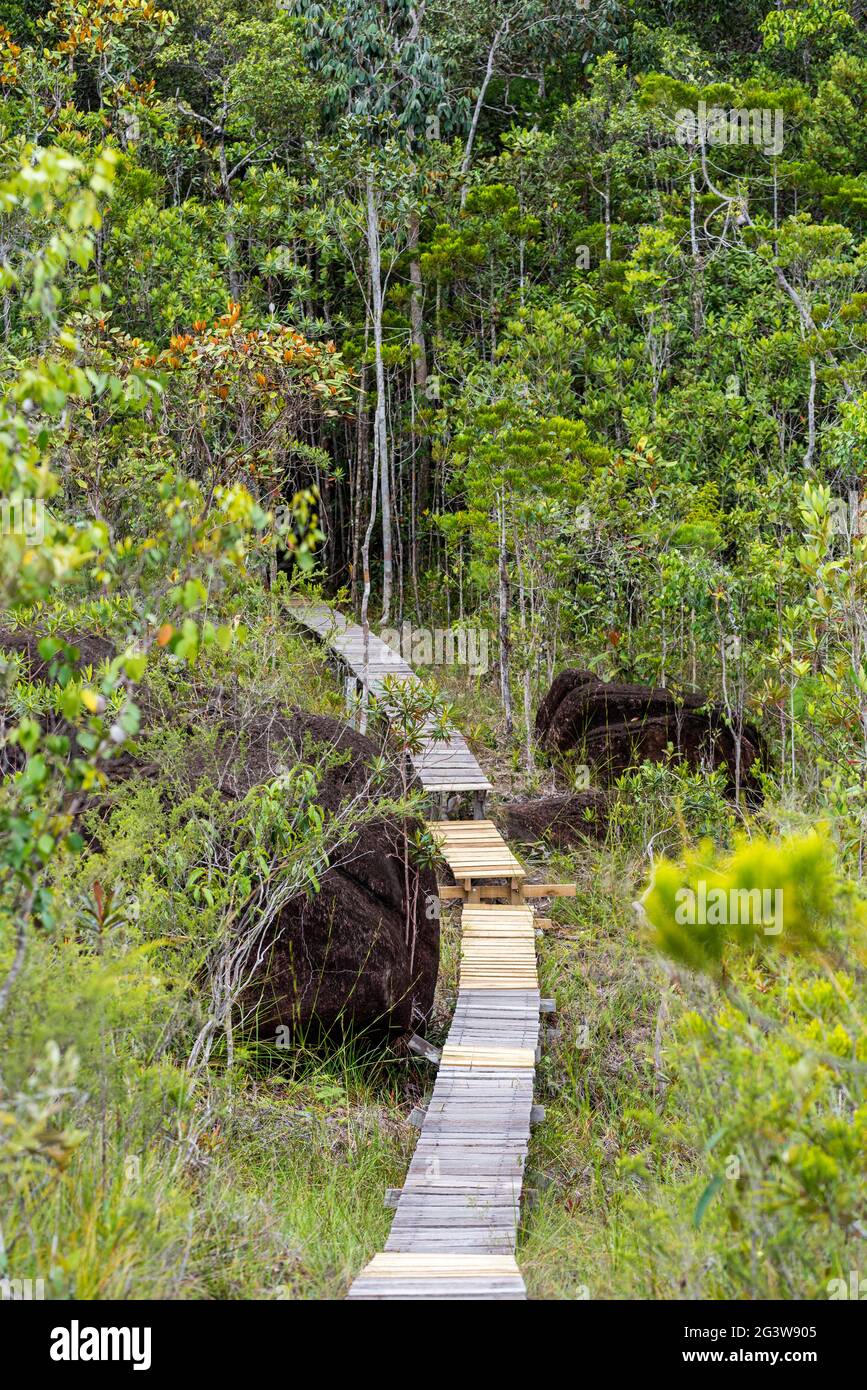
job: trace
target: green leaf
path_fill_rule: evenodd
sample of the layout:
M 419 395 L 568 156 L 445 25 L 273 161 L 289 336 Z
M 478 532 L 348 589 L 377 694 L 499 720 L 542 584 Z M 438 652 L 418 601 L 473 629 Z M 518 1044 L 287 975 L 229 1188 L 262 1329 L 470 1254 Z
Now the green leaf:
M 137 682 L 141 680 L 145 672 L 147 664 L 147 654 L 135 653 L 133 654 L 127 654 L 124 658 L 124 666 L 127 677 L 133 682 Z
M 23 784 L 30 788 L 35 788 L 45 781 L 48 774 L 48 769 L 44 758 L 40 755 L 35 755 L 29 759 L 23 774 Z
M 41 733 L 41 725 L 35 720 L 25 718 L 21 720 L 15 732 L 15 739 L 19 746 L 28 756 L 33 753 L 39 742 Z
M 700 1226 L 702 1220 L 712 1199 L 720 1190 L 725 1179 L 718 1175 L 707 1184 L 696 1206 L 693 1218 L 693 1224 L 696 1229 Z

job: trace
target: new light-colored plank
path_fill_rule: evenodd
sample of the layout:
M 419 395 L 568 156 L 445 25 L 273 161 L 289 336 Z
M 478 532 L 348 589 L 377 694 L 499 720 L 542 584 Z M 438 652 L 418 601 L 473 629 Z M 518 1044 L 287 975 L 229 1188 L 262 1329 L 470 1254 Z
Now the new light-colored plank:
M 447 1042 L 443 1049 L 441 1064 L 444 1068 L 453 1067 L 494 1068 L 501 1067 L 514 1069 L 531 1068 L 536 1064 L 532 1049 L 514 1048 L 495 1048 L 454 1045 Z
M 492 821 L 476 821 L 428 822 L 428 830 L 439 843 L 442 854 L 457 879 L 505 877 L 523 879 L 525 871 L 499 834 Z

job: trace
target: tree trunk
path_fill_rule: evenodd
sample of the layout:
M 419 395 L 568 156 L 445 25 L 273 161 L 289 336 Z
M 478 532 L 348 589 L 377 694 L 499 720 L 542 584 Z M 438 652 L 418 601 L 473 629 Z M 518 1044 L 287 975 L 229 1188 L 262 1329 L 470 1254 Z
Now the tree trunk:
M 360 373 L 356 441 L 356 465 L 351 524 L 352 528 L 351 545 L 352 564 L 351 597 L 353 611 L 357 611 L 359 585 L 358 584 L 358 571 L 359 549 L 361 541 L 361 522 L 364 492 L 368 438 L 367 387 L 367 362 L 363 360 Z M 367 333 L 365 339 L 365 356 L 366 358 Z
M 513 731 L 513 720 L 511 696 L 511 655 L 509 629 L 509 579 L 507 558 L 505 500 L 502 493 L 498 502 L 498 550 L 499 572 L 499 628 L 501 696 L 505 717 L 507 734 L 511 735 Z
M 690 243 L 693 266 L 692 289 L 693 311 L 693 332 L 696 339 L 700 337 L 703 330 L 704 318 L 702 284 L 702 260 L 699 247 L 696 217 L 696 187 L 694 174 L 690 171 L 689 194 Z
M 383 600 L 382 623 L 388 623 L 392 595 L 393 567 L 390 474 L 389 470 L 383 351 L 383 295 L 379 228 L 372 172 L 367 177 L 367 213 L 366 228 L 371 286 L 371 301 L 375 359 L 376 401 L 374 420 L 374 469 L 379 475 L 382 516 L 383 559 Z
M 371 494 L 370 514 L 361 549 L 363 573 L 363 587 L 361 607 L 361 623 L 363 634 L 363 665 L 361 706 L 359 720 L 359 732 L 365 735 L 367 728 L 367 713 L 369 698 L 369 623 L 368 612 L 371 587 L 370 562 L 369 562 L 371 538 L 375 524 L 377 507 L 378 457 L 375 449 L 371 485 Z
M 508 34 L 511 19 L 507 17 L 495 34 L 489 49 L 485 72 L 474 110 L 470 129 L 465 147 L 461 170 L 462 183 L 460 197 L 461 210 L 465 205 L 468 187 L 467 179 L 471 161 L 472 151 L 485 98 L 493 73 L 496 52 L 502 39 Z
M 233 223 L 233 206 L 226 154 L 224 126 L 222 122 L 218 134 L 218 148 L 221 195 L 226 210 L 225 225 L 225 237 L 227 249 L 228 277 L 230 296 L 233 302 L 238 303 L 241 297 L 240 284 L 237 267 L 237 251 Z
M 420 265 L 417 253 L 420 225 L 419 213 L 414 209 L 410 216 L 408 248 L 411 254 L 410 267 L 410 319 L 413 350 L 413 372 L 416 391 L 422 396 L 426 395 L 428 376 L 426 341 L 424 331 L 422 300 L 422 283 Z M 418 514 L 429 506 L 430 479 L 430 448 L 428 440 L 420 435 L 414 435 L 414 451 L 418 461 L 418 477 L 416 503 Z
M 811 356 L 809 363 L 810 375 L 810 383 L 807 406 L 808 430 L 808 446 L 804 461 L 804 468 L 811 468 L 813 464 L 816 441 L 816 418 L 815 407 L 817 380 L 816 360 Z

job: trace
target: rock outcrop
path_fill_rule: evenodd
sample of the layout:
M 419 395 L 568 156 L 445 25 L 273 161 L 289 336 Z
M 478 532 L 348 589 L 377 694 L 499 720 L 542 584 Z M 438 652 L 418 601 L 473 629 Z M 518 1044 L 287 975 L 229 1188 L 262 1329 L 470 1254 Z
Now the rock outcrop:
M 597 784 L 609 785 L 626 770 L 643 761 L 662 761 L 670 744 L 676 758 L 694 768 L 725 767 L 729 794 L 734 794 L 736 782 L 736 739 L 725 718 L 723 708 L 699 694 L 678 695 L 666 688 L 603 681 L 588 671 L 570 668 L 557 676 L 539 708 L 535 731 L 543 747 L 553 754 L 572 754 L 592 768 Z M 760 799 L 758 776 L 766 755 L 763 738 L 753 724 L 745 723 L 741 731 L 739 780 L 742 793 L 750 800 Z
M 364 1029 L 373 1036 L 422 1029 L 432 1006 L 439 961 L 439 925 L 435 905 L 437 885 L 433 871 L 409 864 L 407 898 L 403 828 L 393 816 L 371 821 L 331 852 L 329 869 L 321 875 L 318 892 L 297 896 L 280 912 L 270 953 L 256 988 L 259 1030 L 288 1026 L 293 1034 Z M 339 814 L 350 800 L 362 805 L 366 797 L 371 765 L 379 750 L 372 741 L 326 717 L 297 712 L 277 733 L 278 739 L 307 761 L 339 754 L 343 760 L 322 773 L 316 799 L 324 809 Z M 397 785 L 383 790 L 398 793 Z M 409 835 L 418 827 L 409 823 Z
M 142 712 L 142 735 L 134 749 L 123 748 L 106 765 L 110 791 L 132 777 L 160 783 L 167 805 L 201 786 L 215 786 L 226 803 L 240 803 L 253 787 L 266 783 L 298 760 L 317 770 L 316 802 L 325 812 L 363 822 L 354 833 L 342 833 L 318 877 L 318 891 L 300 892 L 284 906 L 274 922 L 266 952 L 243 1003 L 255 1012 L 260 1036 L 284 1025 L 294 1034 L 364 1029 L 375 1035 L 421 1029 L 432 1006 L 439 960 L 439 925 L 436 910 L 437 879 L 431 870 L 404 864 L 404 827 L 393 814 L 366 821 L 362 815 L 377 798 L 398 798 L 398 777 L 371 780 L 371 769 L 383 748 L 330 717 L 269 707 L 250 711 L 234 689 L 197 688 L 192 713 L 155 706 L 144 687 L 136 696 Z M 30 679 L 47 679 L 48 665 L 38 652 L 39 634 L 0 628 L 0 654 L 17 652 Z M 168 778 L 160 758 L 150 759 L 148 734 L 168 721 L 190 738 Z M 79 669 L 95 668 L 114 655 L 112 644 L 100 636 L 66 635 L 79 654 L 70 664 Z M 20 749 L 11 744 L 2 771 L 15 772 L 21 764 Z M 45 726 L 74 736 L 75 729 L 53 716 Z M 98 794 L 86 802 L 86 811 L 100 806 Z
M 544 841 L 557 848 L 566 849 L 576 848 L 588 839 L 595 841 L 604 839 L 607 825 L 607 811 L 608 799 L 605 793 L 597 789 L 578 792 L 555 794 L 533 800 L 505 803 L 498 812 L 497 819 L 504 835 L 517 844 L 531 844 Z

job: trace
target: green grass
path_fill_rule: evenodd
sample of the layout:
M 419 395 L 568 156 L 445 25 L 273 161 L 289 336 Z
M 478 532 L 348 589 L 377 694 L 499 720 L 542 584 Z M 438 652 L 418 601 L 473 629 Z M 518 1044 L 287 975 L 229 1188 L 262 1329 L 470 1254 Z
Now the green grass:
M 415 1059 L 358 1063 L 346 1049 L 329 1057 L 293 1052 L 290 1076 L 275 1070 L 267 1079 L 212 1077 L 206 1094 L 166 1068 L 162 1093 L 131 1082 L 128 1095 L 100 1109 L 95 1097 L 80 1092 L 65 1114 L 67 1126 L 80 1125 L 83 1138 L 60 1172 L 48 1161 L 49 1129 L 41 1126 L 42 1146 L 27 1172 L 18 1168 L 17 1194 L 4 1208 L 3 1228 L 8 1266 L 13 1278 L 44 1278 L 52 1296 L 71 1298 L 220 1299 L 341 1298 L 359 1269 L 386 1238 L 391 1215 L 383 1201 L 386 1186 L 399 1186 L 417 1135 L 405 1119 L 420 1090 Z M 136 1129 L 131 1124 L 133 1107 L 138 1109 Z M 172 1109 L 172 1091 L 181 1098 Z

